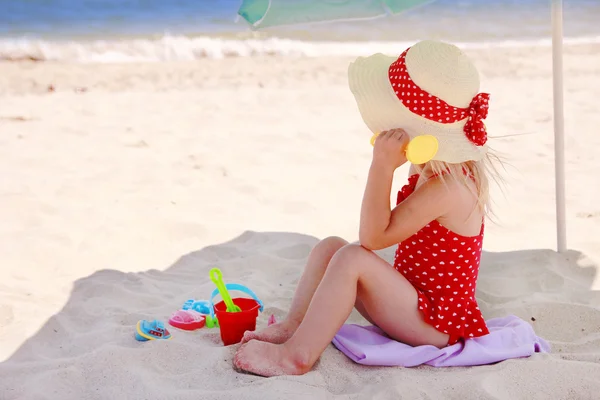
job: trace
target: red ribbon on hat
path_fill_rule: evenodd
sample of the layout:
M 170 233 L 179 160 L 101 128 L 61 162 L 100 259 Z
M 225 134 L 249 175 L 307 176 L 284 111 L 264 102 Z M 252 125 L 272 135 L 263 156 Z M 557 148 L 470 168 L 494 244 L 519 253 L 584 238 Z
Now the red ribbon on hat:
M 454 123 L 467 118 L 464 131 L 469 141 L 478 146 L 483 146 L 487 141 L 487 134 L 485 125 L 483 121 L 487 116 L 488 112 L 490 95 L 486 93 L 479 93 L 472 100 L 468 108 L 461 108 L 452 106 L 443 100 L 430 94 L 416 85 L 409 75 L 405 62 L 406 55 L 409 49 L 406 49 L 395 62 L 390 65 L 388 72 L 388 78 L 397 97 L 407 109 L 416 114 L 429 120 L 441 123 Z
M 467 121 L 464 127 L 464 131 L 470 141 L 478 146 L 483 146 L 487 141 L 487 136 L 486 127 L 483 121 L 487 116 L 489 108 L 489 101 L 490 95 L 486 93 L 480 93 L 474 97 L 468 109 L 468 116 Z

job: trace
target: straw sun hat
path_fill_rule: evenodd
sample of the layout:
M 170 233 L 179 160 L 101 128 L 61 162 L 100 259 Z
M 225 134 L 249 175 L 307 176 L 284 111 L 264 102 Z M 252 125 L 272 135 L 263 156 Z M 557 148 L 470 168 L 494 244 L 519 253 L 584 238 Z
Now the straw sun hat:
M 478 93 L 480 84 L 478 71 L 464 53 L 454 45 L 433 41 L 421 41 L 408 49 L 397 58 L 379 54 L 359 58 L 349 66 L 348 74 L 350 89 L 354 95 L 364 122 L 375 135 L 387 130 L 401 128 L 407 132 L 411 140 L 407 148 L 407 158 L 414 164 L 421 164 L 430 160 L 459 163 L 471 160 L 480 161 L 487 152 L 487 134 L 483 119 L 487 117 L 489 94 Z

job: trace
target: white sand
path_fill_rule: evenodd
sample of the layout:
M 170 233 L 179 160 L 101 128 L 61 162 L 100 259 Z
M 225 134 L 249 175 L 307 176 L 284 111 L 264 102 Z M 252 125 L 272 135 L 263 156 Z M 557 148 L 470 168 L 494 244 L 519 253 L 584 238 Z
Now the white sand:
M 309 398 L 406 399 L 600 399 L 600 274 L 599 137 L 600 46 L 566 47 L 567 193 L 568 255 L 555 254 L 553 138 L 550 50 L 529 48 L 470 51 L 482 73 L 484 89 L 493 94 L 488 125 L 491 136 L 524 135 L 492 140 L 491 145 L 509 156 L 506 197 L 495 189 L 499 225 L 488 225 L 478 296 L 486 318 L 515 314 L 532 323 L 537 333 L 551 342 L 553 353 L 489 366 L 463 369 L 400 368 L 367 368 L 355 365 L 331 346 L 313 372 L 304 376 L 264 379 L 235 373 L 230 366 L 234 349 L 222 347 L 216 329 L 189 333 L 175 331 L 172 341 L 140 343 L 133 340 L 133 325 L 141 318 L 166 318 L 188 298 L 206 299 L 213 287 L 208 278 L 209 267 L 221 267 L 227 280 L 248 284 L 268 305 L 259 322 L 263 326 L 269 314 L 284 316 L 309 250 L 319 238 L 335 234 L 356 241 L 360 202 L 370 158 L 369 137 L 346 85 L 345 70 L 350 59 L 297 59 L 285 58 L 206 60 L 193 63 L 98 65 L 0 63 L 0 361 L 0 399 L 304 399 Z M 404 183 L 406 168 L 401 169 L 395 188 Z M 51 83 L 57 92 L 46 92 Z M 390 260 L 394 249 L 384 252 Z

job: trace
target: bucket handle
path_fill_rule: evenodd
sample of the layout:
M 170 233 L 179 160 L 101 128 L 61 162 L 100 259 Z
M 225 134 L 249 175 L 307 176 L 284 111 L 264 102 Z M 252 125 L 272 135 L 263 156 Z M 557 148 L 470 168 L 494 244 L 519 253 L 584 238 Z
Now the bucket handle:
M 225 284 L 227 290 L 236 291 L 242 292 L 251 296 L 260 306 L 259 310 L 262 312 L 264 308 L 262 301 L 258 299 L 257 295 L 254 292 L 244 285 L 232 283 L 227 283 L 229 284 Z M 213 301 L 216 296 L 219 295 L 219 291 L 217 287 L 212 293 L 209 301 L 211 305 L 210 309 L 211 313 L 211 316 L 214 316 L 214 303 Z

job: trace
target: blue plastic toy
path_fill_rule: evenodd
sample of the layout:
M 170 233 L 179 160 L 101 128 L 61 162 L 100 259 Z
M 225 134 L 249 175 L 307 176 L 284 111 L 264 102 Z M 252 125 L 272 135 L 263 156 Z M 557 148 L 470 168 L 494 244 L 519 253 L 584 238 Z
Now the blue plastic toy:
M 142 342 L 150 340 L 165 340 L 171 338 L 171 334 L 165 327 L 163 322 L 158 320 L 154 320 L 150 322 L 146 320 L 139 320 L 136 326 L 135 339 Z

